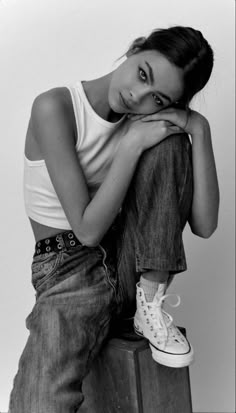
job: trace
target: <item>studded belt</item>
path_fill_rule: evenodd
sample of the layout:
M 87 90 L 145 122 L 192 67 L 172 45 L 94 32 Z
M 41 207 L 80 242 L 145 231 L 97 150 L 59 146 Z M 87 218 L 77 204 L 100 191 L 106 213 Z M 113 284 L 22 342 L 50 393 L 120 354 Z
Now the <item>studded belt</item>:
M 36 256 L 44 253 L 57 252 L 71 248 L 74 248 L 80 245 L 82 245 L 81 243 L 76 237 L 73 231 L 67 231 L 60 233 L 55 236 L 43 239 L 38 241 L 35 246 L 35 251 L 34 256 Z

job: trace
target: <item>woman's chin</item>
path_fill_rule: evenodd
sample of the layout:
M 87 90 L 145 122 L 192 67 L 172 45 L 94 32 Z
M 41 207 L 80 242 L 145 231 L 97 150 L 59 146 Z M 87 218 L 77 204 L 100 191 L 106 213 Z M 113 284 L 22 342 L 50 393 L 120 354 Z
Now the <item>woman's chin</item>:
M 120 115 L 128 113 L 128 111 L 118 103 L 114 102 L 111 102 L 110 105 L 111 110 L 115 113 L 120 114 Z
M 112 111 L 118 114 L 127 114 L 129 113 L 129 109 L 126 107 L 122 101 L 121 97 L 119 93 L 115 93 L 117 94 L 113 94 L 113 96 L 110 96 L 109 101 L 109 105 Z

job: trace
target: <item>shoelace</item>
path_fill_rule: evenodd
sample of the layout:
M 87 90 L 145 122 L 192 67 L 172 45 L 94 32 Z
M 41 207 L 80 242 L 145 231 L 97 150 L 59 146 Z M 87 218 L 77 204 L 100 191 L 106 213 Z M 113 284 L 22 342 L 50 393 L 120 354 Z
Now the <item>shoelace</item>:
M 152 310 L 151 314 L 154 326 L 158 329 L 162 329 L 164 333 L 163 336 L 165 344 L 166 343 L 169 337 L 168 328 L 172 325 L 173 321 L 173 319 L 168 313 L 168 320 L 166 323 L 162 310 L 162 306 L 165 299 L 171 296 L 173 296 L 177 297 L 177 303 L 173 304 L 169 302 L 167 303 L 172 307 L 178 307 L 181 301 L 180 296 L 175 294 L 167 294 L 162 296 L 159 300 L 155 300 L 155 298 L 153 303 L 148 303 L 148 308 Z

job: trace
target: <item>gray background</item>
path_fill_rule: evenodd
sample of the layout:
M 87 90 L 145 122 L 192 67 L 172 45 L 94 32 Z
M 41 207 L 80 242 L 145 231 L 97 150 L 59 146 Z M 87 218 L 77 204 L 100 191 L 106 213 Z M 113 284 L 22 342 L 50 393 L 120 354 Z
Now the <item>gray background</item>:
M 34 292 L 30 282 L 30 267 L 34 244 L 33 236 L 24 210 L 22 185 L 24 140 L 32 102 L 36 95 L 50 88 L 63 85 L 68 82 L 91 79 L 115 69 L 115 60 L 123 54 L 134 37 L 147 34 L 154 28 L 178 24 L 188 25 L 201 29 L 215 51 L 215 67 L 210 83 L 194 102 L 194 107 L 210 120 L 221 194 L 221 203 L 218 229 L 210 239 L 206 240 L 195 237 L 187 227 L 184 236 L 189 271 L 177 276 L 170 290 L 181 295 L 182 305 L 176 309 L 167 309 L 174 317 L 177 324 L 185 326 L 196 353 L 196 362 L 190 369 L 194 412 L 231 412 L 235 411 L 234 398 L 234 220 L 234 71 L 234 2 L 230 0 L 164 0 L 112 0 L 39 0 L 0 0 L 0 52 L 1 60 L 0 99 L 1 157 L 0 161 L 1 191 L 1 249 L 0 332 L 1 336 L 0 367 L 0 410 L 6 411 L 10 391 L 18 360 L 28 335 L 24 321 L 34 303 Z

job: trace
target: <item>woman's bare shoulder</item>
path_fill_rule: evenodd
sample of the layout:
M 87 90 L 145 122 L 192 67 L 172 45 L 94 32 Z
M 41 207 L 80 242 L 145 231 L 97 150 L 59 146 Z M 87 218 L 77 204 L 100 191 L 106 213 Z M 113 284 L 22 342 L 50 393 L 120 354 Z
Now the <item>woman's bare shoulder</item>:
M 35 120 L 38 118 L 44 119 L 47 113 L 51 118 L 52 123 L 61 124 L 62 120 L 64 125 L 66 124 L 66 129 L 73 140 L 75 145 L 77 138 L 77 134 L 76 123 L 74 115 L 73 106 L 71 99 L 70 92 L 66 87 L 58 87 L 46 91 L 39 94 L 35 98 L 32 106 L 31 115 L 26 136 L 25 149 L 25 154 L 29 160 L 42 160 L 42 154 L 40 150 L 39 145 L 35 137 L 36 135 L 35 126 Z M 44 116 L 41 116 L 43 111 Z
M 62 108 L 60 109 L 69 113 L 69 112 L 73 112 L 73 106 L 70 92 L 68 88 L 66 87 L 56 87 L 45 91 L 36 96 L 35 101 L 40 101 L 42 105 L 51 105 Z
M 69 89 L 66 87 L 56 87 L 45 91 L 39 94 L 35 99 L 33 103 L 31 116 L 31 118 L 35 111 L 44 111 L 53 114 L 55 111 L 55 121 L 57 121 L 57 115 L 61 121 L 61 116 L 63 116 L 63 122 L 65 122 L 73 134 L 76 142 L 77 140 L 77 131 L 73 105 L 71 95 Z

